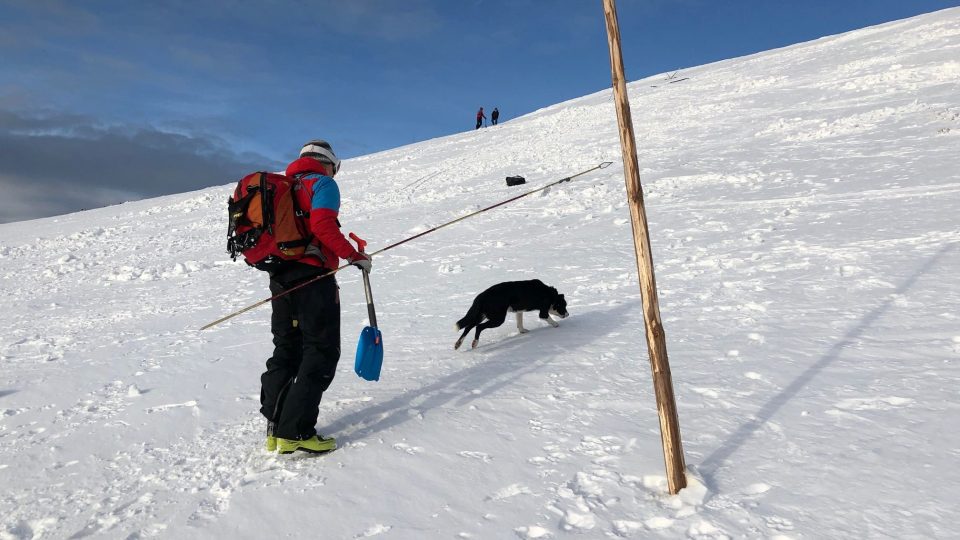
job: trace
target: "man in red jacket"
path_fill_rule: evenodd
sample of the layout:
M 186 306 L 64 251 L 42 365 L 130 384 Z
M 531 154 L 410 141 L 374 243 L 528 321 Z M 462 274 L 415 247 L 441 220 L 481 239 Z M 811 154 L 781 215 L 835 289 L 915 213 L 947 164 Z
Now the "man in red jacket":
M 474 129 L 479 129 L 486 118 L 485 113 L 484 115 L 483 107 L 480 107 L 480 108 L 477 113 L 476 118 L 476 128 Z
M 313 453 L 327 452 L 336 448 L 336 439 L 318 434 L 315 429 L 322 395 L 334 378 L 340 354 L 340 313 L 339 290 L 335 277 L 331 275 L 315 281 L 272 301 L 271 329 L 275 348 L 261 377 L 261 413 L 268 419 L 267 450 L 287 454 L 298 450 Z M 339 230 L 340 191 L 334 179 L 341 164 L 327 141 L 312 140 L 302 147 L 299 158 L 288 165 L 286 175 L 300 180 L 300 187 L 296 189 L 297 207 L 309 211 L 309 225 L 313 240 L 302 259 L 285 262 L 270 272 L 270 291 L 276 295 L 338 267 L 342 258 L 364 270 L 370 271 L 372 262 L 369 256 L 357 251 Z

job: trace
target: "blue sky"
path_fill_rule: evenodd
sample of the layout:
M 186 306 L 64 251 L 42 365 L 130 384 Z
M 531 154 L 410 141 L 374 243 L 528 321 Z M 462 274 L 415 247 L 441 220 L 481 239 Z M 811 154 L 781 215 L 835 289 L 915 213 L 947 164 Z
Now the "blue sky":
M 611 86 L 601 0 L 355 0 L 298 2 L 243 0 L 173 0 L 147 3 L 124 0 L 0 0 L 0 184 L 9 195 L 0 204 L 0 222 L 43 216 L 120 201 L 228 183 L 246 171 L 283 165 L 308 138 L 327 138 L 341 157 L 347 158 L 473 128 L 475 109 L 500 107 L 501 121 Z M 960 0 L 618 0 L 627 78 L 632 79 L 748 54 L 958 5 Z

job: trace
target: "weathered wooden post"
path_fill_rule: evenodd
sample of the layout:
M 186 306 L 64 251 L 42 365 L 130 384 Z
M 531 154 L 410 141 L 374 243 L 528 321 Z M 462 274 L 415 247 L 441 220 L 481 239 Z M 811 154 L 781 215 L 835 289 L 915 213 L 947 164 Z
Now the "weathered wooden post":
M 649 354 L 660 424 L 669 489 L 672 495 L 686 487 L 685 466 L 676 407 L 663 327 L 661 322 L 648 228 L 639 173 L 634 132 L 624 73 L 619 30 L 615 0 L 603 0 L 609 47 L 613 89 L 619 126 L 627 194 L 630 210 Z

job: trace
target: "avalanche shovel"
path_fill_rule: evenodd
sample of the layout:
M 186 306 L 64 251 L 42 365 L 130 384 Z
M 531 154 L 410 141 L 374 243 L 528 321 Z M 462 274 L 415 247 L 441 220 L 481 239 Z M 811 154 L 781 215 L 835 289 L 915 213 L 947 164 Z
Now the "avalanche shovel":
M 375 381 L 379 380 L 383 357 L 383 349 L 382 334 L 378 328 L 369 277 L 369 272 L 363 271 L 363 280 L 370 326 L 366 326 L 361 332 L 358 343 L 355 361 L 355 372 L 362 378 L 369 381 Z M 357 243 L 358 250 L 363 254 L 367 242 L 351 232 L 348 236 Z

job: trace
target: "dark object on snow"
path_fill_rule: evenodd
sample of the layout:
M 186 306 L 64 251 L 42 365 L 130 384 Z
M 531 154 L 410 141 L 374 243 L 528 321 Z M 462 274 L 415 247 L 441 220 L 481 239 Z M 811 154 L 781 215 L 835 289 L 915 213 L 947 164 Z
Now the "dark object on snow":
M 671 84 L 688 80 L 690 79 L 687 77 L 685 78 L 669 80 L 665 83 L 667 84 Z M 659 86 L 657 85 L 652 85 L 649 87 L 653 88 L 657 88 Z
M 524 184 L 526 183 L 525 178 L 521 176 L 511 176 L 506 178 L 506 186 L 514 186 Z
M 540 318 L 555 328 L 560 325 L 550 317 L 551 313 L 561 319 L 568 317 L 566 298 L 554 288 L 546 285 L 538 279 L 525 281 L 504 282 L 493 286 L 477 295 L 466 315 L 456 323 L 456 328 L 464 331 L 453 347 L 458 349 L 469 332 L 476 327 L 475 337 L 470 348 L 477 348 L 481 331 L 485 329 L 499 327 L 505 320 L 508 312 L 515 312 L 518 331 L 522 334 L 527 332 L 522 323 L 522 314 L 526 311 L 537 311 Z

